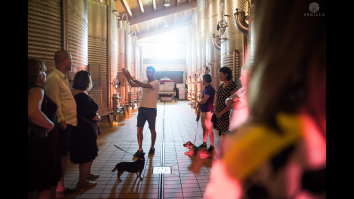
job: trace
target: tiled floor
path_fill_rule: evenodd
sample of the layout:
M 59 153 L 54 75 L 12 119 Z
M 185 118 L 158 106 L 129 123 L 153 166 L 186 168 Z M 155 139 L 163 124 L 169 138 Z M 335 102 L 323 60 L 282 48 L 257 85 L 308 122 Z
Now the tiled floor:
M 143 133 L 143 149 L 145 153 L 145 167 L 142 173 L 142 178 L 137 178 L 136 174 L 124 172 L 121 177 L 122 181 L 117 181 L 117 172 L 110 172 L 116 164 L 123 161 L 132 162 L 132 156 L 138 149 L 136 121 L 137 119 L 137 108 L 128 115 L 119 117 L 119 124 L 110 127 L 106 118 L 102 119 L 101 129 L 102 133 L 98 138 L 97 142 L 99 149 L 98 156 L 94 161 L 92 165 L 92 173 L 100 173 L 100 177 L 96 179 L 97 185 L 92 188 L 80 188 L 78 193 L 67 195 L 62 198 L 151 198 L 158 199 L 159 174 L 152 174 L 153 167 L 157 166 L 161 166 L 161 160 L 162 134 L 164 131 L 165 139 L 165 166 L 172 166 L 172 174 L 164 174 L 164 198 L 202 198 L 209 178 L 212 161 L 210 158 L 204 159 L 197 157 L 191 157 L 183 154 L 188 150 L 182 145 L 188 141 L 193 142 L 197 131 L 195 145 L 199 146 L 202 142 L 202 132 L 201 121 L 196 122 L 196 115 L 190 107 L 189 101 L 178 101 L 176 102 L 159 102 L 157 106 L 157 111 L 156 128 L 157 136 L 155 146 L 155 154 L 151 156 L 147 156 L 151 142 L 151 135 L 146 122 Z M 64 182 L 69 188 L 75 188 L 78 181 L 79 173 L 78 166 L 68 161 Z M 216 149 L 220 140 L 218 132 L 214 130 L 215 143 L 214 143 Z M 127 151 L 127 153 L 113 146 L 114 144 Z M 210 146 L 209 137 L 206 145 Z

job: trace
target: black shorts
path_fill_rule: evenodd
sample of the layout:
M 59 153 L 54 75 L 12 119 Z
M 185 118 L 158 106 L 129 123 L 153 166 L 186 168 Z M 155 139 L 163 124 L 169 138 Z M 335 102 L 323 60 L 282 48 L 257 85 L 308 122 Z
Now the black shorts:
M 67 126 L 65 130 L 63 130 L 59 125 L 58 130 L 59 138 L 60 152 L 60 156 L 66 156 L 68 151 L 70 151 L 70 150 L 72 143 L 74 131 L 74 126 L 70 125 L 72 124 L 67 124 Z
M 157 113 L 157 109 L 155 108 L 151 108 L 139 107 L 138 111 L 137 122 L 137 127 L 144 127 L 144 125 L 147 119 L 149 125 L 149 129 L 151 130 L 155 130 L 155 125 Z

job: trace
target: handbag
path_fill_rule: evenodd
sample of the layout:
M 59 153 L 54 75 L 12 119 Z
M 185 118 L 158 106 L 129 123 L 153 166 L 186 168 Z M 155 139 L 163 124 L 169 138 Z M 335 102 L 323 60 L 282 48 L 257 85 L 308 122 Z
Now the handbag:
M 47 138 L 48 130 L 47 128 L 34 124 L 30 121 L 28 119 L 28 141 L 32 143 L 40 143 L 44 141 Z M 48 97 L 44 96 L 42 104 L 42 110 L 41 110 L 46 116 L 47 99 L 47 98 Z
M 213 128 L 216 129 L 217 127 L 217 118 L 215 112 L 214 112 L 212 116 L 211 121 L 213 124 Z
M 42 142 L 46 139 L 48 132 L 47 128 L 42 127 L 34 124 L 32 122 L 28 121 L 28 141 L 34 142 L 38 142 L 38 143 Z
M 79 117 L 87 123 L 89 124 L 92 129 L 95 139 L 97 139 L 98 135 L 100 135 L 100 132 L 97 122 L 93 122 L 88 120 L 82 116 L 80 115 L 78 115 Z

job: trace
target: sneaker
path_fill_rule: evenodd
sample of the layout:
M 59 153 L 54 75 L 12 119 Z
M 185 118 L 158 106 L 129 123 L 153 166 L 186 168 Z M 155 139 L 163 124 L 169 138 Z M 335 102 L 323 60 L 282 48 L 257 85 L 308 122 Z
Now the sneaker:
M 210 146 L 208 149 L 209 153 L 210 152 L 214 151 L 214 146 Z
M 149 154 L 150 155 L 154 154 L 155 150 L 156 149 L 150 149 Z
M 198 148 L 207 148 L 207 145 L 202 144 L 200 145 L 199 146 Z

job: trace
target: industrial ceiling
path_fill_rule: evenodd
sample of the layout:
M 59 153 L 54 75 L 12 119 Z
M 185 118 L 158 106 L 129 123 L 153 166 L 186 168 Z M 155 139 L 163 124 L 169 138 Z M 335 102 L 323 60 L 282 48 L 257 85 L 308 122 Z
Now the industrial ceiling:
M 116 9 L 118 13 L 122 18 L 125 13 L 128 17 L 128 20 L 131 24 L 130 28 L 130 32 L 135 31 L 139 39 L 145 38 L 153 35 L 183 27 L 188 25 L 193 13 L 197 12 L 197 0 L 116 0 Z M 125 15 L 123 19 L 125 20 Z

